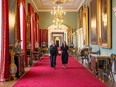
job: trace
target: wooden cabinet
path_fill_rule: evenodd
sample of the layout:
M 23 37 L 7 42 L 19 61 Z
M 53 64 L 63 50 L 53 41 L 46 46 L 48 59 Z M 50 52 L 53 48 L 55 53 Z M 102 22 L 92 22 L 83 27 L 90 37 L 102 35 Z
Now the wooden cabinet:
M 17 71 L 16 76 L 19 77 L 24 73 L 24 54 L 22 53 L 16 53 L 15 56 L 15 63 L 17 67 Z

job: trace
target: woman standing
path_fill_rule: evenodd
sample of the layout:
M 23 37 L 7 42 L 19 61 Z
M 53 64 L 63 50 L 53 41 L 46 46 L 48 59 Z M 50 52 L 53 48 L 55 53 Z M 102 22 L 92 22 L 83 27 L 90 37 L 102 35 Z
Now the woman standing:
M 66 41 L 64 41 L 63 45 L 61 47 L 62 53 L 62 57 L 61 55 L 62 59 L 62 63 L 64 68 L 66 68 L 66 66 L 68 62 L 68 46 L 66 45 Z
M 55 46 L 54 41 L 51 41 L 50 50 L 50 61 L 51 67 L 55 68 L 56 64 L 56 57 L 58 52 L 57 49 L 56 44 Z

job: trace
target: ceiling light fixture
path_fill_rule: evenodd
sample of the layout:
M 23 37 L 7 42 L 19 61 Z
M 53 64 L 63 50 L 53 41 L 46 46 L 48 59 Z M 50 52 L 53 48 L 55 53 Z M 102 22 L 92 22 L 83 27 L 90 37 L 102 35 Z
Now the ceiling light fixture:
M 63 11 L 61 6 L 56 7 L 58 8 L 54 7 L 54 9 L 55 10 L 51 11 L 51 16 L 52 14 L 53 18 L 58 18 L 62 19 L 63 17 L 66 13 L 67 12 Z
M 53 22 L 54 25 L 58 27 L 61 25 L 62 25 L 63 21 L 62 19 L 54 19 Z

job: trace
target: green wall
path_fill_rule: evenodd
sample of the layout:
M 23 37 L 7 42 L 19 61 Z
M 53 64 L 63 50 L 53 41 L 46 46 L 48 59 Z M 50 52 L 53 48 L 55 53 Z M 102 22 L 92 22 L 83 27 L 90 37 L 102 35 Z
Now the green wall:
M 116 55 L 116 39 L 115 41 L 116 35 L 116 17 L 113 10 L 112 11 L 112 22 L 111 20 L 112 26 L 112 48 L 110 49 L 105 49 L 101 48 L 101 51 L 105 53 L 110 53 L 108 54 L 115 53 Z M 64 24 L 66 25 L 70 28 L 71 28 L 77 29 L 78 27 L 77 28 L 78 24 L 77 26 L 78 22 L 77 24 L 78 15 L 77 17 L 77 12 L 67 12 L 64 18 Z M 40 19 L 39 25 L 40 23 L 40 28 L 43 29 L 47 29 L 52 23 L 52 19 L 50 13 L 51 12 L 38 12 L 40 18 L 39 21 Z M 87 4 L 89 8 L 89 22 L 90 20 L 90 0 L 85 0 L 83 4 Z M 115 7 L 116 7 L 116 0 L 112 0 L 112 8 Z M 92 45 L 93 50 L 97 50 L 98 49 L 98 45 Z M 90 28 L 90 21 L 89 23 L 89 30 Z M 89 31 L 89 36 L 90 34 L 90 29 Z M 36 8 L 35 11 L 37 11 Z
M 106 49 L 100 48 L 101 50 L 101 52 L 110 54 L 115 53 L 116 55 L 116 39 L 115 41 L 116 37 L 116 17 L 113 10 L 112 9 L 114 7 L 116 7 L 116 0 L 110 0 L 112 1 L 111 12 L 112 10 L 112 18 L 111 22 L 112 28 L 112 48 L 110 49 Z M 90 2 L 89 1 L 91 0 L 84 0 L 86 1 L 82 4 L 87 3 L 88 4 L 89 10 L 89 15 L 90 13 Z M 97 50 L 98 49 L 98 45 L 92 45 L 93 50 Z M 90 14 L 89 16 L 89 22 L 90 20 Z M 90 29 L 90 22 L 89 24 L 89 29 Z M 90 34 L 90 30 L 89 30 L 89 34 Z M 90 38 L 90 37 L 89 36 L 89 38 Z
M 47 29 L 49 26 L 53 24 L 53 22 L 52 24 L 53 19 L 50 12 L 38 12 L 39 16 L 39 20 L 40 28 L 43 29 Z M 70 28 L 78 29 L 77 28 L 77 12 L 66 12 L 66 14 L 63 19 L 65 21 L 62 23 Z
M 49 12 L 38 12 L 39 16 L 39 20 L 40 28 L 42 29 L 46 29 L 51 25 L 53 24 L 52 20 L 53 22 L 53 18 L 51 17 L 51 13 Z M 68 27 L 72 29 L 73 27 L 73 29 L 77 29 L 77 12 L 66 12 L 66 14 L 63 19 L 64 21 L 64 23 L 62 24 L 64 24 Z M 35 12 L 37 12 L 37 10 L 35 6 L 34 5 L 31 0 L 26 0 L 26 14 L 28 14 L 28 3 L 32 3 L 31 4 L 33 7 Z
M 116 17 L 113 10 L 111 10 L 112 12 L 112 19 L 111 23 L 112 27 L 112 49 L 102 49 L 102 51 L 107 52 L 110 54 L 115 53 L 116 55 Z M 112 8 L 111 9 L 114 7 L 116 7 L 116 0 L 112 0 Z

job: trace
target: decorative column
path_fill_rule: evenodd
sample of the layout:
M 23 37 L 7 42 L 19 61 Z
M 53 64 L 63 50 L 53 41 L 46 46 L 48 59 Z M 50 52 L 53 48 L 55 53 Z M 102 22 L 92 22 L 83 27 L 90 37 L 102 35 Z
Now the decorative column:
M 53 39 L 53 35 L 51 31 L 49 29 L 48 34 L 48 46 L 50 46 L 51 42 Z
M 38 38 L 37 34 L 38 36 L 38 31 L 37 33 L 38 29 L 37 31 L 38 27 L 38 15 L 39 14 L 35 13 L 35 41 L 39 42 L 38 41 L 37 36 Z
M 20 40 L 21 35 L 20 34 L 20 0 L 17 0 L 17 40 Z
M 65 40 L 68 44 L 67 32 L 65 32 L 64 35 L 64 42 Z
M 3 28 L 2 22 L 3 24 L 2 19 L 2 0 L 0 0 L 0 80 L 1 82 L 1 78 L 2 74 L 1 74 L 3 66 L 1 65 L 3 65 L 2 62 L 3 58 L 2 57 L 2 48 L 3 50 L 2 43 L 2 34 L 3 36 L 2 31 L 2 26 Z
M 31 41 L 32 51 L 34 51 L 35 47 L 35 42 L 34 29 L 34 10 L 31 4 L 29 2 L 28 7 L 28 13 L 30 14 L 31 20 L 30 24 L 31 28 Z
M 39 45 L 39 47 L 41 47 L 40 36 L 40 32 L 39 25 L 39 21 L 38 19 L 38 23 L 37 27 L 38 25 L 37 32 L 37 38 Z
M 42 44 L 41 37 L 41 29 L 39 27 L 39 40 L 40 46 L 41 48 L 41 42 Z
M 50 45 L 51 35 L 50 31 L 48 31 L 48 47 Z
M 21 38 L 22 42 L 21 45 L 21 49 L 22 47 L 24 54 L 24 59 L 26 67 L 27 65 L 27 47 L 26 34 L 26 17 L 25 4 L 25 0 L 21 0 L 20 3 L 20 26 Z
M 30 27 L 30 16 L 29 13 L 26 17 L 27 21 L 26 19 L 27 25 L 27 29 L 26 27 L 27 31 L 26 35 L 27 39 L 27 42 L 31 42 L 31 38 L 30 40 L 31 36 Z
M 9 25 L 8 18 L 9 20 L 8 15 L 8 0 L 0 0 L 0 6 L 2 6 L 1 9 L 2 7 L 1 11 L 2 9 L 1 13 L 2 11 L 2 17 L 1 15 L 2 18 L 0 20 L 3 20 L 1 21 L 2 23 L 2 24 L 0 28 L 0 39 L 1 37 L 0 42 L 0 81 L 4 81 L 9 80 Z
M 39 17 L 37 13 L 35 13 L 35 17 L 36 25 L 36 40 L 39 44 L 39 48 L 41 46 L 40 39 L 40 35 L 39 22 Z

